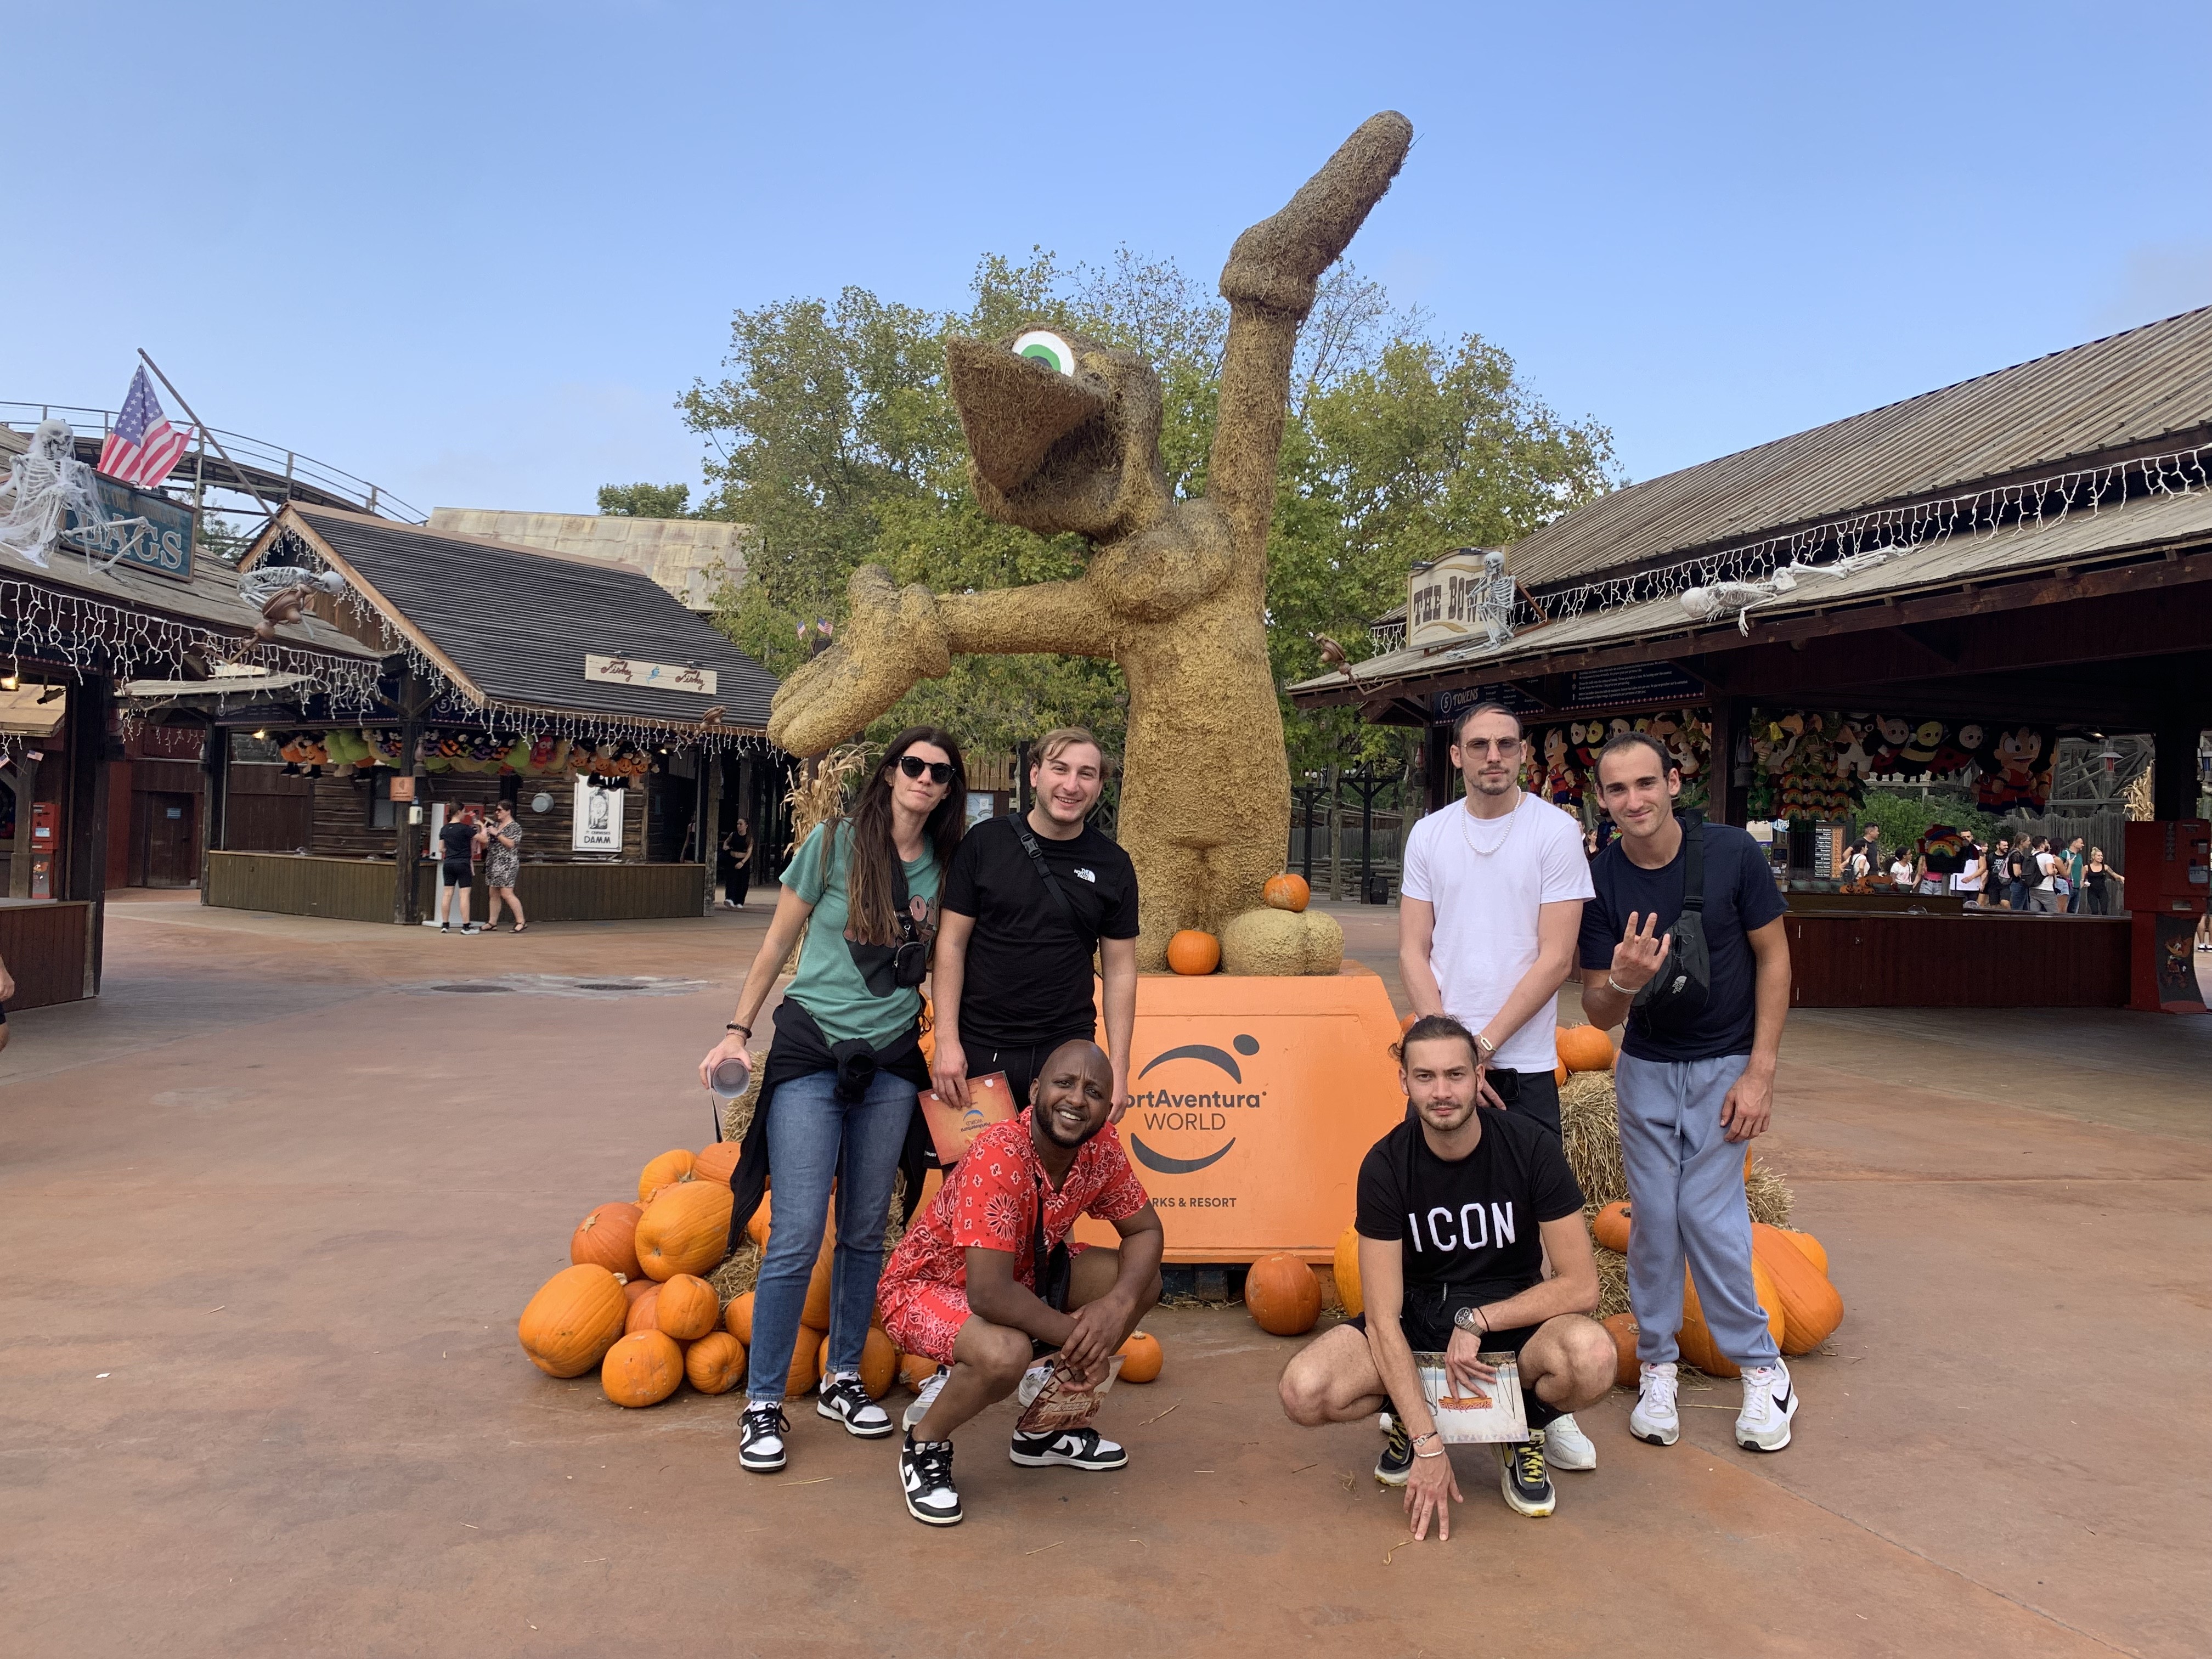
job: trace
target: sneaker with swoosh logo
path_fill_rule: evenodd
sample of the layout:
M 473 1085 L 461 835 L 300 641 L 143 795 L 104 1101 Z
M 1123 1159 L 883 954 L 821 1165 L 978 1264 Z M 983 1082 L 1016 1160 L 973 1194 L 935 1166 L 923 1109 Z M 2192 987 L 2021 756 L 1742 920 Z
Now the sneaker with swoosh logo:
M 1771 1453 L 1786 1448 L 1791 1438 L 1791 1422 L 1799 1404 L 1786 1364 L 1778 1358 L 1772 1364 L 1745 1369 L 1742 1372 L 1743 1399 L 1735 1431 L 1737 1443 L 1745 1449 Z

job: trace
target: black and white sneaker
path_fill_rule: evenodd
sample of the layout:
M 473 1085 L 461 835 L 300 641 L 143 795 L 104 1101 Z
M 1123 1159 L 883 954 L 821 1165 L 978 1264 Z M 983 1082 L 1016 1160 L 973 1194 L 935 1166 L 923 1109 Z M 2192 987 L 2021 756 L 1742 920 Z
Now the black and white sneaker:
M 924 1419 L 951 1376 L 951 1366 L 942 1366 L 921 1386 L 915 1399 L 906 1407 L 902 1418 L 902 1426 L 909 1431 L 916 1428 Z
M 1508 1505 L 1522 1515 L 1538 1518 L 1553 1513 L 1556 1499 L 1545 1458 L 1545 1430 L 1532 1428 L 1528 1442 L 1504 1446 L 1501 1489 Z
M 1414 1455 L 1409 1433 L 1394 1412 L 1385 1410 L 1382 1414 L 1381 1423 L 1385 1437 L 1385 1446 L 1372 1473 L 1378 1483 L 1389 1487 L 1403 1488 L 1407 1483 Z
M 933 1526 L 953 1526 L 963 1519 L 960 1500 L 951 1475 L 954 1445 L 950 1440 L 917 1443 L 908 1434 L 901 1453 L 900 1471 L 907 1509 L 916 1520 Z
M 743 1414 L 740 1429 L 739 1462 L 745 1470 L 768 1474 L 785 1468 L 787 1459 L 783 1437 L 788 1434 L 790 1425 L 781 1405 L 771 1401 L 748 1404 Z
M 826 1380 L 820 1388 L 817 1399 L 817 1415 L 842 1423 L 849 1433 L 858 1437 L 876 1438 L 886 1437 L 894 1431 L 890 1416 L 870 1397 L 858 1376 L 840 1376 Z
M 1015 1433 L 1010 1445 L 1010 1460 L 1022 1467 L 1066 1466 L 1088 1470 L 1121 1469 L 1128 1461 L 1125 1449 L 1087 1427 L 1034 1434 Z

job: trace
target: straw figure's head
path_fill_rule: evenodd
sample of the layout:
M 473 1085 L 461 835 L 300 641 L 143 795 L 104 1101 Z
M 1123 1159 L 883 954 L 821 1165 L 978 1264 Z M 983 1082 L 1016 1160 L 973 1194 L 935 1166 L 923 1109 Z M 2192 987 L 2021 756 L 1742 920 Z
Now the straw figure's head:
M 1073 532 L 1097 543 L 1117 542 L 1156 523 L 1173 501 L 1158 453 L 1163 398 L 1156 374 L 1141 358 L 1074 335 L 1036 328 L 997 342 L 952 338 L 945 344 L 949 385 L 970 452 L 970 476 L 981 507 L 994 519 L 1045 535 Z

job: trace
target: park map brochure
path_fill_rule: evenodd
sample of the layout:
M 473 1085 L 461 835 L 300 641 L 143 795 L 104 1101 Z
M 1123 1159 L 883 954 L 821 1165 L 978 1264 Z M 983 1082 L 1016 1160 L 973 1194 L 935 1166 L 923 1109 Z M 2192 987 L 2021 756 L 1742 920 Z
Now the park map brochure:
M 1111 1355 L 1103 1373 L 1089 1382 L 1070 1381 L 1056 1356 L 1033 1397 L 1028 1400 L 1014 1427 L 1018 1434 L 1038 1434 L 1063 1431 L 1085 1426 L 1095 1418 L 1105 1396 L 1122 1368 L 1123 1356 Z
M 991 1124 L 1016 1117 L 1018 1110 L 1006 1073 L 999 1072 L 968 1079 L 970 1104 L 963 1110 L 933 1090 L 922 1091 L 919 1098 L 940 1166 L 948 1170 L 963 1157 L 971 1141 Z
M 1480 1361 L 1496 1370 L 1495 1378 L 1455 1391 L 1449 1380 L 1443 1352 L 1416 1351 L 1414 1356 L 1421 1385 L 1443 1441 L 1448 1444 L 1519 1443 L 1529 1437 L 1525 1409 L 1517 1375 L 1517 1357 L 1510 1352 L 1480 1353 Z

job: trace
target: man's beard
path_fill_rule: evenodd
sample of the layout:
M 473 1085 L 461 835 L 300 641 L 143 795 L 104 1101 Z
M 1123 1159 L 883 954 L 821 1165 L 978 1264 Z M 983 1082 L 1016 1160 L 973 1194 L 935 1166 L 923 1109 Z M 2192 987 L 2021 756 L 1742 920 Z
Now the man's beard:
M 1425 1125 L 1444 1133 L 1451 1133 L 1464 1126 L 1477 1108 L 1478 1102 L 1472 1097 L 1463 1103 L 1455 1101 L 1448 1103 L 1456 1115 L 1454 1121 L 1442 1124 L 1434 1121 L 1430 1114 L 1439 1109 L 1439 1102 L 1416 1105 L 1416 1113 Z
M 1063 1150 L 1078 1150 L 1090 1139 L 1094 1138 L 1104 1126 L 1103 1120 L 1089 1128 L 1072 1141 L 1062 1138 L 1056 1131 L 1056 1117 L 1048 1109 L 1036 1119 L 1038 1127 L 1045 1139 Z

